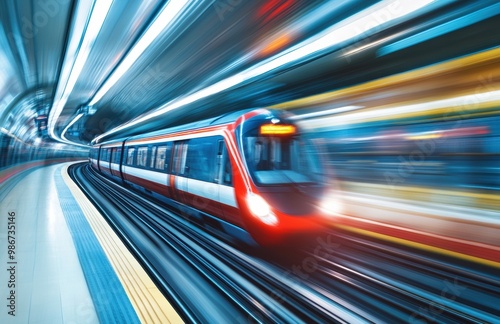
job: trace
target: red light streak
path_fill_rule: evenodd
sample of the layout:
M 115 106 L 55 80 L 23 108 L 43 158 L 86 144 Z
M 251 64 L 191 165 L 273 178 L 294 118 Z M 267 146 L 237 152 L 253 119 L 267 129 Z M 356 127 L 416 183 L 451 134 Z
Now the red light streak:
M 293 2 L 293 0 L 271 0 L 263 6 L 258 10 L 258 17 L 260 18 L 264 18 L 262 22 L 265 23 L 275 18 L 284 12 L 292 6 Z

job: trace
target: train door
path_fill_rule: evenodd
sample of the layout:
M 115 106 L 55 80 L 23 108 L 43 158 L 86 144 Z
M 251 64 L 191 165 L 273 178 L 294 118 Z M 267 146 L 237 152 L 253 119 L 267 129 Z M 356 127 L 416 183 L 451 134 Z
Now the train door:
M 172 171 L 172 176 L 170 185 L 173 188 L 172 193 L 173 199 L 177 201 L 185 204 L 189 204 L 189 200 L 187 196 L 188 192 L 187 187 L 187 180 L 186 173 L 188 172 L 188 168 L 186 168 L 186 160 L 188 145 L 188 141 L 182 141 L 178 142 L 175 142 L 174 147 Z
M 172 180 L 174 176 L 171 175 L 172 171 L 172 143 L 164 143 L 157 146 L 151 146 L 151 161 L 150 167 L 156 171 L 161 173 L 161 177 L 159 177 L 160 182 L 164 187 L 164 192 L 160 192 L 161 194 L 174 199 L 174 191 L 173 184 Z
M 210 137 L 197 138 L 189 140 L 187 149 L 186 160 L 186 168 L 187 186 L 189 205 L 210 215 L 223 219 L 222 211 L 218 202 L 219 190 L 219 177 L 217 167 L 217 149 L 218 137 L 212 136 Z
M 238 226 L 242 226 L 241 217 L 237 207 L 235 190 L 233 184 L 233 176 L 230 158 L 228 150 L 223 139 L 222 138 L 218 140 L 217 147 L 217 156 L 216 160 L 217 168 L 217 183 L 219 183 L 218 190 L 218 201 L 225 219 L 229 222 Z
M 116 148 L 116 147 L 111 149 L 111 154 L 110 163 L 111 173 L 113 176 L 120 177 L 121 179 L 120 172 L 120 168 L 119 162 L 121 154 L 121 147 Z
M 122 169 L 122 175 L 124 180 L 130 182 L 131 185 L 134 181 L 132 175 L 134 168 L 136 156 L 136 147 L 130 146 L 124 146 L 123 150 L 124 150 L 123 154 Z
M 103 153 L 104 149 L 101 145 L 98 149 L 97 159 L 96 163 L 97 165 L 97 169 L 101 172 L 102 172 L 101 167 L 101 161 L 103 157 Z
M 101 152 L 101 147 L 99 146 L 95 148 L 94 153 L 94 159 L 93 163 L 96 169 L 100 171 L 100 168 L 99 163 Z
M 99 169 L 101 172 L 110 173 L 110 149 L 108 148 L 102 148 L 101 146 L 101 153 L 99 161 Z
M 123 142 L 120 147 L 119 150 L 118 162 L 119 166 L 119 176 L 123 181 L 123 166 L 125 163 L 125 142 Z

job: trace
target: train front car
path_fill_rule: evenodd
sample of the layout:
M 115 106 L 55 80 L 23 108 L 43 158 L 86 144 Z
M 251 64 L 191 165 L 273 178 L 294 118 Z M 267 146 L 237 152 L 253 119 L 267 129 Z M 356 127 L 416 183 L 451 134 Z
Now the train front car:
M 244 115 L 236 123 L 235 135 L 242 161 L 247 172 L 243 175 L 244 189 L 238 190 L 238 202 L 247 229 L 254 239 L 261 245 L 280 245 L 297 237 L 319 232 L 321 228 L 322 219 L 321 202 L 328 190 L 326 175 L 318 154 L 313 144 L 302 135 L 299 128 L 291 119 L 288 113 L 280 111 L 258 110 Z

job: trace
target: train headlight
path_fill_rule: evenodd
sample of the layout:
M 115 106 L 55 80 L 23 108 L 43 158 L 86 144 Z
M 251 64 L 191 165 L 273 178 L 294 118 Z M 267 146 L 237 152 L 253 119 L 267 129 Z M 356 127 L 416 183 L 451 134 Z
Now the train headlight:
M 251 193 L 247 197 L 247 203 L 252 214 L 260 219 L 264 223 L 268 225 L 276 225 L 278 222 L 276 215 L 272 212 L 269 205 L 261 196 Z
M 322 212 L 328 215 L 337 215 L 341 213 L 342 211 L 342 204 L 341 200 L 337 191 L 331 191 L 323 197 L 324 198 L 320 201 L 320 205 L 319 207 Z

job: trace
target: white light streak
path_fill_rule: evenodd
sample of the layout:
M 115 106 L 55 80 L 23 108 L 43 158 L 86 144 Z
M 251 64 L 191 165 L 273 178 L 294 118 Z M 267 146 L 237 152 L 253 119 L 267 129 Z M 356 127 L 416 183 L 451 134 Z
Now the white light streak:
M 8 130 L 3 127 L 0 127 L 0 131 L 6 135 L 14 139 L 15 140 L 24 144 L 26 144 L 25 142 L 15 135 Z
M 186 5 L 189 2 L 186 0 L 170 0 L 144 34 L 131 50 L 106 82 L 99 90 L 91 101 L 89 105 L 95 105 L 117 82 L 130 68 L 135 62 L 160 34 L 164 30 L 168 27 Z
M 410 0 L 387 0 L 376 4 L 334 25 L 323 32 L 300 43 L 248 69 L 180 99 L 175 99 L 163 105 L 153 112 L 144 115 L 130 122 L 117 127 L 96 138 L 96 140 L 136 125 L 198 100 L 242 84 L 264 74 L 280 68 L 287 67 L 303 59 L 317 55 L 345 41 L 350 40 L 367 32 L 388 24 L 417 11 L 435 1 L 433 0 L 414 1 Z M 93 99 L 91 104 L 95 103 Z
M 415 104 L 381 109 L 377 109 L 357 112 L 350 114 L 325 118 L 320 118 L 313 120 L 304 121 L 303 124 L 310 124 L 311 127 L 317 128 L 343 125 L 375 118 L 383 118 L 403 114 L 429 111 L 435 109 L 450 107 L 466 107 L 488 102 L 496 101 L 500 100 L 500 90 L 487 92 L 482 93 L 467 95 L 445 99 Z
M 79 120 L 85 114 L 81 113 L 80 113 L 66 126 L 61 134 L 61 138 L 67 141 L 68 141 L 65 136 L 65 135 L 69 128 Z
M 298 115 L 293 116 L 289 119 L 296 120 L 298 120 L 316 117 L 327 116 L 325 115 L 337 114 L 345 112 L 359 109 L 363 108 L 362 106 L 358 106 L 350 105 L 352 106 L 347 106 L 341 107 L 315 112 Z
M 58 137 L 55 133 L 56 124 L 79 77 L 94 43 L 100 31 L 111 6 L 113 0 L 96 0 L 92 8 L 91 16 L 86 28 L 81 45 L 72 52 L 69 57 L 76 58 L 70 60 L 66 59 L 65 62 L 64 70 L 68 71 L 70 62 L 73 62 L 69 76 L 63 89 L 61 84 L 58 84 L 58 89 L 55 101 L 50 112 L 48 122 L 48 130 L 51 137 L 59 141 L 78 145 Z M 76 21 L 82 21 L 82 16 L 86 13 L 80 13 L 79 17 Z M 63 90 L 61 95 L 61 88 Z

